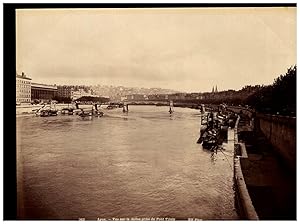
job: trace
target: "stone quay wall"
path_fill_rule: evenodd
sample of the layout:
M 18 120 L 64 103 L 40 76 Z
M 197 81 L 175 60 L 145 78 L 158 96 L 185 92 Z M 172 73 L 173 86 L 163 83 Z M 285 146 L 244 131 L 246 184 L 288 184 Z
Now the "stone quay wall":
M 296 170 L 296 117 L 292 117 L 276 115 L 263 114 L 259 113 L 255 113 L 255 111 L 247 108 L 239 107 L 235 107 L 233 106 L 228 108 L 230 110 L 236 113 L 242 113 L 246 115 L 251 118 L 255 116 L 255 128 L 261 131 L 272 145 L 279 155 L 291 170 Z
M 256 117 L 257 122 L 256 123 L 258 127 L 262 132 L 285 162 L 292 170 L 296 170 L 296 117 L 288 117 L 284 116 L 272 115 L 257 114 Z

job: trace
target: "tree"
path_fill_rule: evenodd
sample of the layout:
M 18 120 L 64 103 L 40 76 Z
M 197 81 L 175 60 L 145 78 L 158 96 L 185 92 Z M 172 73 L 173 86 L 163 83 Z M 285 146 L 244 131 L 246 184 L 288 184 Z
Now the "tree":
M 95 102 L 102 103 L 109 102 L 109 98 L 101 97 L 86 96 L 82 96 L 84 97 L 81 97 L 75 101 L 88 102 Z
M 264 86 L 258 91 L 252 95 L 248 97 L 247 101 L 248 105 L 253 106 L 257 111 L 266 113 L 286 115 L 295 116 L 296 112 L 296 77 L 297 69 L 296 65 L 291 67 L 290 67 L 285 75 L 281 75 L 274 80 L 273 84 L 268 86 Z
M 59 101 L 57 102 L 60 103 L 71 103 L 72 101 L 70 97 L 64 97 L 58 96 L 54 96 L 53 100 Z

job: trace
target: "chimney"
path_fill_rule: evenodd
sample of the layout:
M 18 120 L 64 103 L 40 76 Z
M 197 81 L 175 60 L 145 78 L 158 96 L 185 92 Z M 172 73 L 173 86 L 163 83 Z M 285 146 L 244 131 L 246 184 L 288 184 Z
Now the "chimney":
M 26 76 L 25 75 L 23 71 L 22 73 L 22 77 Z

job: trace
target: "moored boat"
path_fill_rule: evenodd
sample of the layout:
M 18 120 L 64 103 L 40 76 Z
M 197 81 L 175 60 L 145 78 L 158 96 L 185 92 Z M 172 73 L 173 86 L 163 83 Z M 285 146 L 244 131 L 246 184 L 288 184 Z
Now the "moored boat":
M 49 109 L 45 109 L 40 111 L 40 116 L 43 117 L 53 116 L 57 116 L 57 110 Z
M 74 108 L 64 108 L 61 110 L 61 114 L 65 114 L 72 115 L 74 114 Z

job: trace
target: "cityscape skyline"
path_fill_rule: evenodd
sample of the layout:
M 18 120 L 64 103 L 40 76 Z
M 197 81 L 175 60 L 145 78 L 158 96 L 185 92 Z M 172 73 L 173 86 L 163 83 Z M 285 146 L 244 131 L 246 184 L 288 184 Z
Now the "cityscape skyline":
M 247 85 L 265 85 L 272 84 L 275 78 L 285 73 L 288 68 L 296 64 L 296 8 L 276 8 L 212 8 L 160 9 L 132 9 L 38 10 L 17 10 L 17 70 L 20 74 L 23 70 L 33 79 L 40 83 L 61 85 L 65 84 L 76 85 L 92 85 L 96 84 L 117 86 L 170 89 L 183 92 L 210 92 L 213 86 L 217 85 L 219 90 L 240 89 Z
M 120 85 L 104 84 L 97 83 L 91 84 L 83 84 L 79 82 L 78 84 L 63 83 L 61 84 L 53 83 L 45 82 L 47 83 L 37 82 L 33 81 L 32 83 L 45 85 L 54 86 L 73 86 L 98 87 L 102 87 L 121 88 L 131 89 L 150 90 L 158 90 L 169 91 L 173 93 L 204 93 L 229 91 L 234 90 L 234 91 L 238 91 L 250 86 L 254 87 L 259 86 L 268 86 L 263 84 L 251 85 L 245 85 L 238 89 L 228 88 L 230 89 L 223 89 L 216 85 L 212 85 L 210 90 L 206 91 L 181 91 L 174 89 L 169 89 L 158 87 L 144 87 Z M 23 72 L 26 77 L 31 78 L 28 74 L 26 74 Z M 275 81 L 275 79 L 279 77 L 278 75 L 273 81 Z M 20 73 L 17 72 L 17 74 L 22 74 L 22 72 Z M 273 82 L 270 84 L 269 85 L 273 84 Z

